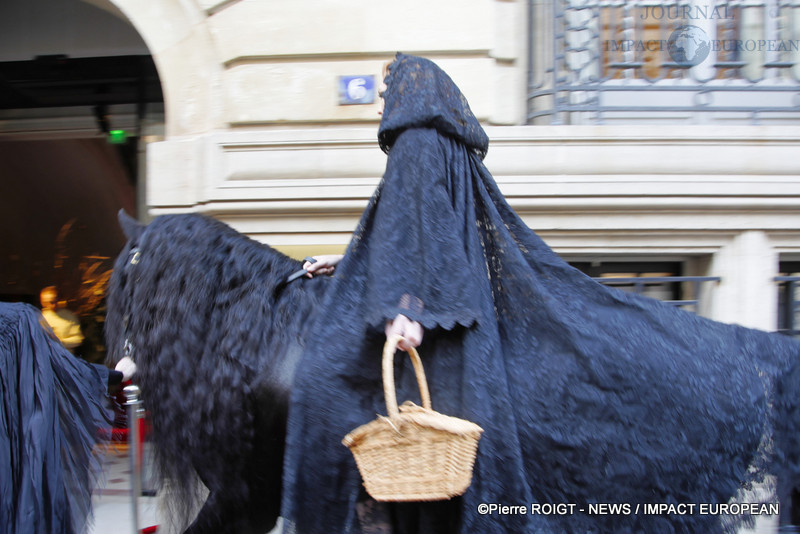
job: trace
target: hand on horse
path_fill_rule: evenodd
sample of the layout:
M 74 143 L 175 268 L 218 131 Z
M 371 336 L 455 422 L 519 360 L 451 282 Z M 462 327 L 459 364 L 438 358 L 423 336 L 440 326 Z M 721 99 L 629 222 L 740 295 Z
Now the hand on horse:
M 342 255 L 331 254 L 333 255 L 322 255 L 312 257 L 317 261 L 313 263 L 307 260 L 303 265 L 303 267 L 307 272 L 306 276 L 311 278 L 315 275 L 332 275 L 336 266 L 344 256 Z
M 405 339 L 398 344 L 398 348 L 407 352 L 410 348 L 418 347 L 422 342 L 424 330 L 420 323 L 413 321 L 404 315 L 398 314 L 395 319 L 386 323 L 385 330 L 387 339 L 393 335 L 400 335 Z
M 115 365 L 115 370 L 121 372 L 123 375 L 122 381 L 125 382 L 131 379 L 132 376 L 136 373 L 137 367 L 133 360 L 129 357 L 125 356 Z

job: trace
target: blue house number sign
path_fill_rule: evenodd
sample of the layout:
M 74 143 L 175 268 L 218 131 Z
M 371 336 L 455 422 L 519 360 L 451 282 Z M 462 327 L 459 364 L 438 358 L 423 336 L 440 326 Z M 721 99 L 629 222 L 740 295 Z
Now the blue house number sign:
M 375 87 L 374 76 L 369 75 L 365 76 L 339 76 L 339 105 L 368 104 L 374 103 L 375 98 Z

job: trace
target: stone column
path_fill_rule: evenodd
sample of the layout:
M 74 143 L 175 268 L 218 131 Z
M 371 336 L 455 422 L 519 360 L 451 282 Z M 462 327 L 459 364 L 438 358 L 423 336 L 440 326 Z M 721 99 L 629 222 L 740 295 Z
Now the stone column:
M 716 320 L 769 331 L 775 331 L 777 327 L 777 289 L 773 280 L 778 271 L 779 255 L 771 245 L 769 237 L 765 232 L 752 230 L 736 235 L 730 242 L 713 255 L 709 275 L 721 277 L 721 281 L 711 294 L 710 317 Z

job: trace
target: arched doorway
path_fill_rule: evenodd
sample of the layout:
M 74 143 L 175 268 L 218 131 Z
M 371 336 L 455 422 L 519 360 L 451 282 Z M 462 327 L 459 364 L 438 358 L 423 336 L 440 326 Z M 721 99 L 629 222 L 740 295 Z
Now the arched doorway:
M 0 4 L 0 189 L 0 229 L 5 237 L 0 242 L 0 299 L 38 304 L 40 288 L 56 284 L 62 301 L 81 316 L 87 339 L 78 352 L 91 361 L 103 357 L 102 323 L 104 287 L 114 259 L 125 241 L 115 218 L 121 208 L 135 215 L 143 204 L 144 157 L 141 149 L 143 136 L 163 133 L 164 109 L 160 80 L 146 43 L 126 18 L 110 4 L 78 0 L 6 0 Z

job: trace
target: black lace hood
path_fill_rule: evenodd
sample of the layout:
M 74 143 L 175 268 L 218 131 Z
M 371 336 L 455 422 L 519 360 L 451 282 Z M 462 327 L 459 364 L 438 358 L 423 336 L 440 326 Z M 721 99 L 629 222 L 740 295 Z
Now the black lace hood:
M 384 94 L 385 105 L 379 130 L 379 142 L 382 149 L 387 153 L 401 131 L 409 128 L 420 127 L 431 127 L 443 134 L 458 140 L 483 157 L 488 149 L 488 137 L 471 111 L 467 100 L 449 76 L 433 62 L 427 59 L 398 53 L 395 59 L 389 67 L 389 73 L 385 79 L 387 88 Z

